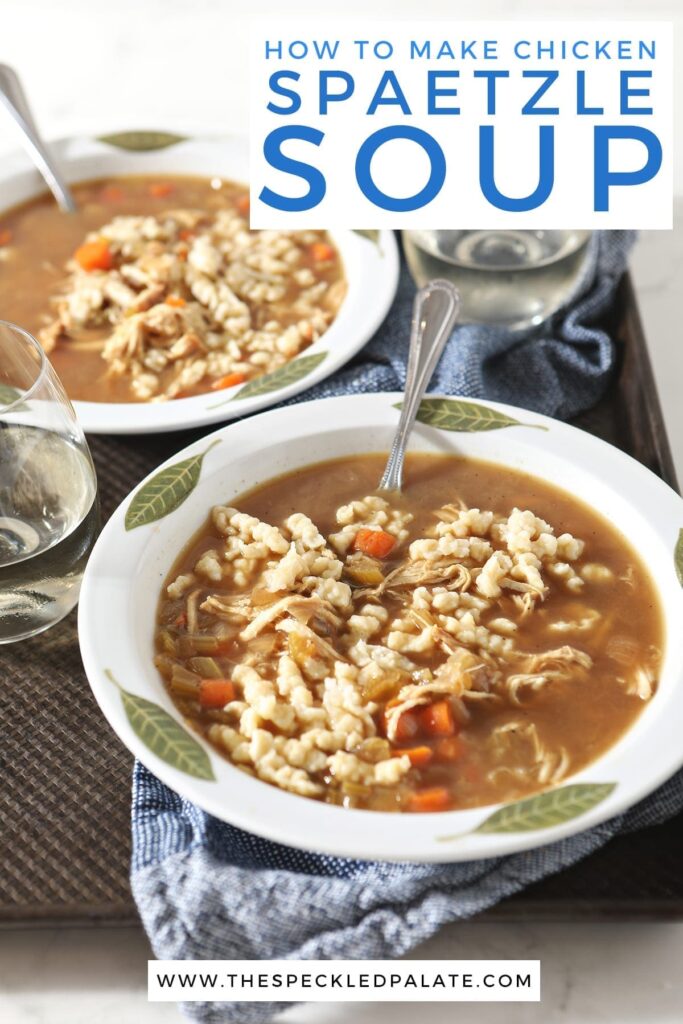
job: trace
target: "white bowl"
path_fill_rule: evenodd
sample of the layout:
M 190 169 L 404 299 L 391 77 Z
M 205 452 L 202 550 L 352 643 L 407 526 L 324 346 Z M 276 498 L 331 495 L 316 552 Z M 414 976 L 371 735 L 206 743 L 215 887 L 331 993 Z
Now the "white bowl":
M 347 281 L 347 293 L 338 313 L 328 330 L 298 357 L 286 365 L 287 378 L 284 382 L 260 380 L 262 393 L 240 397 L 247 384 L 218 394 L 212 392 L 162 403 L 121 403 L 73 402 L 80 422 L 87 433 L 142 434 L 196 427 L 242 417 L 292 397 L 335 372 L 361 349 L 381 324 L 391 306 L 398 283 L 399 268 L 398 247 L 392 231 L 380 231 L 375 240 L 355 231 L 335 231 L 330 234 L 341 255 Z M 59 140 L 50 146 L 70 183 L 119 174 L 192 174 L 248 182 L 248 142 L 240 137 L 187 138 L 158 132 L 125 132 L 99 139 L 80 137 Z M 42 178 L 20 154 L 3 160 L 0 176 L 1 205 L 6 209 L 46 191 Z
M 515 820 L 490 817 L 500 806 L 411 816 L 345 809 L 290 794 L 240 772 L 201 739 L 175 734 L 187 748 L 181 767 L 204 777 L 197 777 L 169 762 L 169 747 L 148 746 L 154 728 L 176 730 L 182 722 L 152 662 L 155 613 L 162 583 L 182 547 L 205 520 L 211 505 L 231 502 L 238 494 L 277 475 L 319 460 L 387 449 L 397 422 L 397 393 L 323 400 L 278 410 L 228 426 L 195 443 L 163 465 L 167 469 L 188 458 L 204 455 L 203 463 L 193 463 L 197 485 L 174 510 L 151 523 L 126 530 L 126 515 L 136 495 L 126 500 L 107 523 L 88 564 L 80 600 L 79 635 L 86 672 L 101 708 L 121 740 L 161 781 L 215 816 L 274 841 L 337 855 L 381 860 L 454 861 L 497 856 L 559 840 L 619 813 L 657 787 L 683 764 L 680 724 L 683 719 L 683 650 L 681 642 L 683 551 L 679 536 L 683 520 L 683 501 L 674 491 L 633 459 L 585 432 L 533 413 L 486 402 L 495 415 L 482 427 L 475 404 L 464 400 L 470 414 L 469 423 L 451 423 L 458 431 L 417 424 L 411 439 L 410 450 L 457 453 L 529 472 L 584 499 L 634 542 L 651 571 L 662 602 L 666 640 L 659 688 L 631 729 L 600 758 L 555 790 L 531 799 L 533 818 L 526 801 L 503 806 L 515 807 Z M 441 399 L 445 413 L 458 412 L 457 399 Z M 151 719 L 146 734 L 140 727 L 144 715 Z

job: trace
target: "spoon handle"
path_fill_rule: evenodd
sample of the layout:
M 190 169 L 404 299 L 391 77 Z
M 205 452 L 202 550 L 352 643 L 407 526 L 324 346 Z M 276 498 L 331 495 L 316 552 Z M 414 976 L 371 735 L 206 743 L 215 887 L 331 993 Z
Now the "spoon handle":
M 379 490 L 396 491 L 401 490 L 403 466 L 407 443 L 422 399 L 443 350 L 456 322 L 460 304 L 459 293 L 450 282 L 436 278 L 417 291 L 414 301 L 405 389 L 400 418 L 384 474 L 379 485 Z
M 38 132 L 21 83 L 15 71 L 8 65 L 0 64 L 0 100 L 11 114 L 23 134 L 24 145 L 54 196 L 61 209 L 66 212 L 75 212 L 76 205 L 72 195 L 53 159 L 43 142 Z

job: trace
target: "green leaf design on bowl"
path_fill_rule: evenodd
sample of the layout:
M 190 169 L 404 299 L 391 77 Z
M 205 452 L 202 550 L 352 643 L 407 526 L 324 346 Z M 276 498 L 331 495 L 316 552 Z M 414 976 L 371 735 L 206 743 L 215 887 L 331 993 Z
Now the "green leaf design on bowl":
M 683 528 L 679 532 L 676 544 L 674 550 L 674 566 L 679 583 L 683 588 Z
M 380 242 L 380 234 L 379 230 L 369 229 L 352 229 L 352 233 L 353 233 L 370 241 L 375 244 L 380 255 L 383 256 L 383 251 Z
M 568 785 L 540 793 L 532 797 L 507 804 L 492 814 L 472 831 L 476 833 L 515 833 L 539 830 L 553 827 L 571 820 L 585 813 L 604 800 L 616 789 L 616 783 L 582 783 Z M 450 841 L 471 833 L 460 834 L 438 837 L 438 841 Z
M 98 141 L 123 150 L 142 152 L 164 149 L 184 141 L 188 137 L 168 132 L 147 130 L 134 130 L 98 136 Z
M 379 230 L 371 229 L 352 229 L 353 233 L 365 238 L 377 244 L 379 240 Z
M 172 512 L 182 504 L 197 485 L 204 457 L 219 442 L 218 438 L 205 451 L 163 469 L 146 482 L 134 496 L 127 510 L 125 518 L 125 529 L 128 531 L 161 519 Z
M 215 781 L 215 777 L 208 754 L 195 738 L 185 729 L 167 712 L 157 704 L 145 698 L 131 694 L 118 683 L 111 671 L 107 669 L 105 674 L 118 687 L 127 719 L 134 732 L 150 751 L 170 766 L 196 778 L 209 781 Z
M 287 363 L 273 372 L 257 377 L 247 383 L 232 397 L 211 406 L 210 408 L 218 408 L 230 402 L 237 401 L 247 398 L 262 396 L 287 387 L 297 382 L 317 368 L 328 355 L 327 350 L 307 356 L 302 356 Z
M 514 426 L 525 426 L 547 431 L 545 426 L 538 424 L 523 423 L 497 410 L 478 403 L 450 398 L 429 397 L 422 400 L 417 415 L 418 421 L 438 429 L 459 432 L 482 432 Z M 397 403 L 395 408 L 401 408 L 403 403 Z

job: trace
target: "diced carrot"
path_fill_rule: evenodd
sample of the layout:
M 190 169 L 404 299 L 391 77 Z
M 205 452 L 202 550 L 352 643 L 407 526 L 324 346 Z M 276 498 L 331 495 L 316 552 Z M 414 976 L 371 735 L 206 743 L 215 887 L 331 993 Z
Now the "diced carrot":
M 399 743 L 408 742 L 415 739 L 419 730 L 419 721 L 416 715 L 409 710 L 399 716 L 395 734 L 395 738 Z
M 244 194 L 236 199 L 235 204 L 236 208 L 241 215 L 246 217 L 250 211 L 250 198 L 249 194 Z
M 451 799 L 449 791 L 444 787 L 436 786 L 413 793 L 408 803 L 408 810 L 414 812 L 428 813 L 440 811 L 446 809 L 450 803 Z
M 177 252 L 178 259 L 182 262 L 186 262 L 188 257 L 189 250 L 188 250 L 187 246 L 183 245 L 178 247 Z
M 232 387 L 245 382 L 246 378 L 245 374 L 238 372 L 233 372 L 215 380 L 211 385 L 212 390 L 220 390 Z
M 389 554 L 396 544 L 396 538 L 387 532 L 382 530 L 376 530 L 368 528 L 361 528 L 356 534 L 353 545 L 354 550 L 362 552 L 372 557 L 379 558 L 385 558 Z
M 154 198 L 166 198 L 174 192 L 174 185 L 169 182 L 159 182 L 150 184 L 148 191 L 150 196 Z
M 174 308 L 182 308 L 186 306 L 186 301 L 182 297 L 174 295 L 169 295 L 165 301 L 166 304 Z
M 195 237 L 195 231 L 190 228 L 181 228 L 178 233 L 178 237 L 183 241 L 187 241 Z
M 309 250 L 312 258 L 316 262 L 324 262 L 332 260 L 335 255 L 335 251 L 333 247 L 327 243 L 323 242 L 316 242 L 311 245 Z
M 210 709 L 222 708 L 229 702 L 235 699 L 235 687 L 232 681 L 228 679 L 211 679 L 209 678 L 200 680 L 199 699 L 200 704 L 203 708 Z
M 123 201 L 125 198 L 125 192 L 120 186 L 112 184 L 103 187 L 100 194 L 102 201 L 106 203 L 117 203 Z
M 451 762 L 455 761 L 463 754 L 463 746 L 461 740 L 456 736 L 447 736 L 438 740 L 435 746 L 435 756 L 438 761 Z
M 187 623 L 187 616 L 185 611 L 182 611 L 177 617 L 174 621 L 174 625 L 180 628 L 184 627 Z
M 2 229 L 0 232 L 0 246 L 6 246 L 10 244 L 12 240 L 13 235 L 10 229 Z
M 398 757 L 407 755 L 413 767 L 422 767 L 431 761 L 434 753 L 430 747 L 426 746 L 417 746 L 412 748 L 396 749 L 392 751 L 392 756 Z
M 400 715 L 396 724 L 396 728 L 395 739 L 399 742 L 408 743 L 416 738 L 420 725 L 419 720 L 416 714 L 412 709 L 404 712 Z M 400 702 L 395 698 L 386 703 L 384 712 L 380 723 L 383 734 L 387 735 L 387 724 L 388 712 Z
M 113 255 L 105 238 L 101 238 L 94 241 L 85 243 L 78 248 L 74 254 L 74 257 L 78 264 L 86 271 L 102 270 L 109 270 L 113 265 Z
M 234 654 L 238 646 L 237 642 L 232 638 L 226 636 L 219 639 L 218 646 L 215 653 L 219 655 L 225 655 Z
M 420 725 L 427 734 L 433 736 L 452 736 L 456 733 L 455 723 L 451 706 L 445 699 L 426 706 L 420 713 Z

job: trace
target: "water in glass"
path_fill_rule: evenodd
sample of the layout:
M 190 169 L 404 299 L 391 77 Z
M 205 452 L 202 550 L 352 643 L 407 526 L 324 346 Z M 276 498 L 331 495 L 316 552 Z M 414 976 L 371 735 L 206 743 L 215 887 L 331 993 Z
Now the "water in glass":
M 65 393 L 33 339 L 9 325 L 0 323 L 0 644 L 20 639 L 44 630 L 64 617 L 76 604 L 83 571 L 99 527 L 96 477 L 88 449 Z
M 458 289 L 461 299 L 461 320 L 478 322 L 520 329 L 540 324 L 561 306 L 570 295 L 582 270 L 590 232 L 574 230 L 410 230 L 403 233 L 404 248 L 409 268 L 419 286 L 436 277 L 449 279 Z

